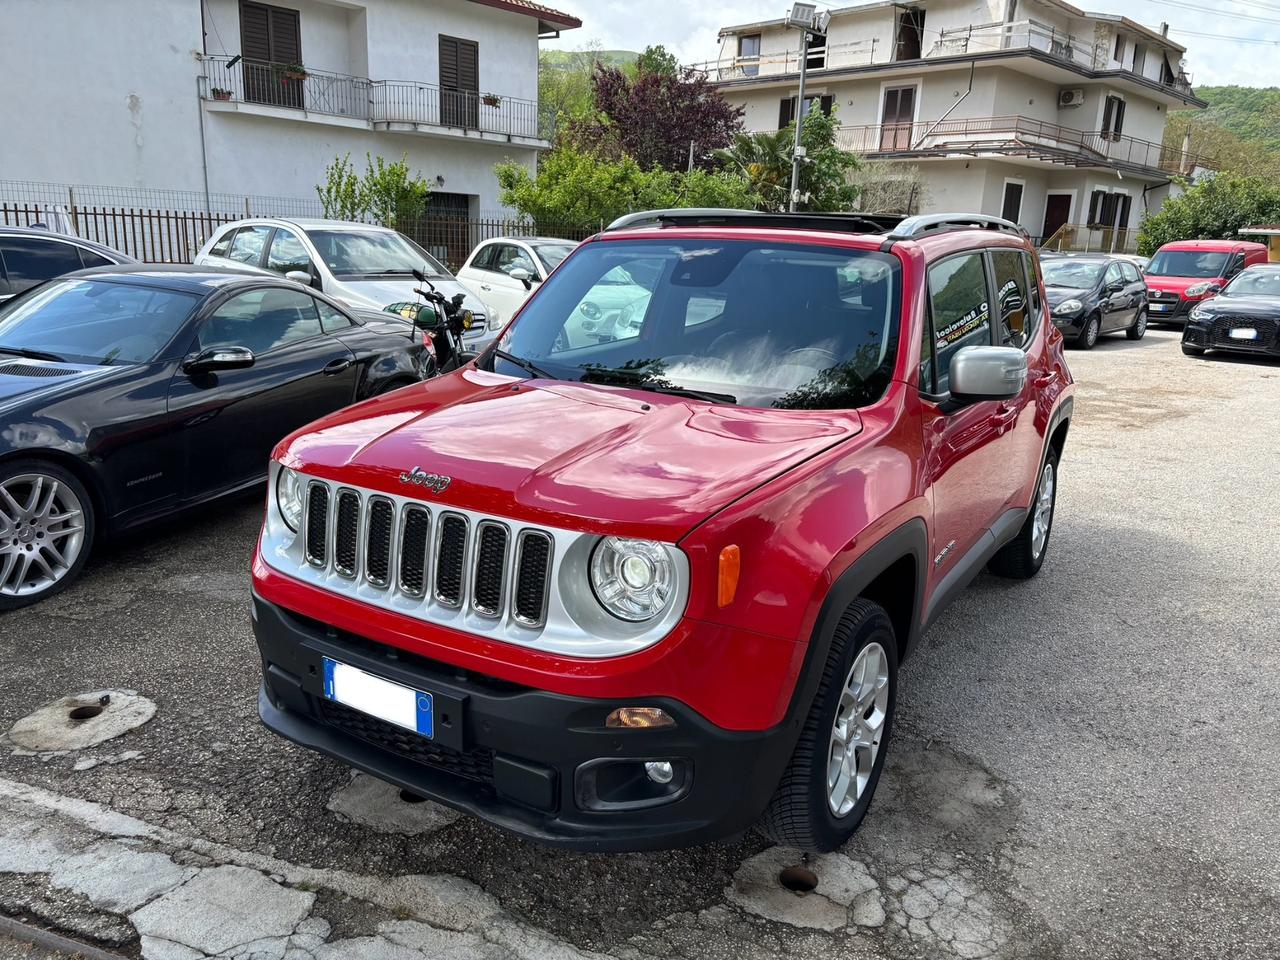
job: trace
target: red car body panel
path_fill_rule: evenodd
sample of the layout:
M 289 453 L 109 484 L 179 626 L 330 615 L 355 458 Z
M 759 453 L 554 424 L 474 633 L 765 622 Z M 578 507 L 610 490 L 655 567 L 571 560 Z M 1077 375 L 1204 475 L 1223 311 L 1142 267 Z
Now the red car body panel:
M 376 641 L 505 680 L 574 696 L 619 698 L 674 697 L 725 730 L 766 730 L 783 721 L 829 588 L 884 536 L 920 520 L 930 534 L 920 621 L 937 589 L 995 516 L 1030 506 L 1054 414 L 1073 390 L 1060 334 L 1051 321 L 1041 282 L 1036 336 L 1028 352 L 1029 373 L 1023 394 L 1007 402 L 977 402 L 950 413 L 920 394 L 921 318 L 926 316 L 926 264 L 950 253 L 976 249 L 973 231 L 943 232 L 892 246 L 902 265 L 902 327 L 893 381 L 879 401 L 855 411 L 783 411 L 712 405 L 617 387 L 508 378 L 470 368 L 338 412 L 282 441 L 275 454 L 284 464 L 318 477 L 403 495 L 396 476 L 415 466 L 454 478 L 441 503 L 577 531 L 676 541 L 689 559 L 691 583 L 685 616 L 669 636 L 641 652 L 609 659 L 576 659 L 507 644 L 412 619 L 305 585 L 268 567 L 258 554 L 253 565 L 254 589 L 267 601 Z M 605 234 L 589 242 L 729 236 L 766 243 L 882 250 L 884 239 L 818 231 L 666 228 Z M 730 543 L 741 548 L 741 572 L 734 603 L 717 606 L 718 557 Z M 1028 250 L 1028 243 L 1012 234 L 984 232 L 980 246 Z
M 1230 254 L 1245 253 L 1245 267 L 1268 262 L 1268 250 L 1267 245 L 1248 241 L 1216 240 L 1189 240 L 1172 242 L 1162 246 L 1157 252 L 1202 251 Z M 1207 282 L 1225 285 L 1228 278 L 1224 276 L 1210 278 L 1200 277 L 1148 276 L 1144 278 L 1150 290 L 1163 293 L 1174 293 L 1187 302 L 1194 303 L 1211 298 L 1215 294 L 1208 292 L 1195 296 L 1186 296 L 1186 290 L 1193 285 Z

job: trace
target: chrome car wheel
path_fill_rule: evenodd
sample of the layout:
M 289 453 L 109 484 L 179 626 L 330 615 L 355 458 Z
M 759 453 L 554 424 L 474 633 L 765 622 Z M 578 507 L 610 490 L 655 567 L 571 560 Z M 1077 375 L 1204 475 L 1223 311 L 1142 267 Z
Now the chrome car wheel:
M 1033 508 L 1034 512 L 1032 531 L 1032 548 L 1034 557 L 1038 559 L 1044 550 L 1052 520 L 1056 483 L 1054 462 L 1050 461 L 1045 464 L 1042 474 L 1036 501 Z
M 871 777 L 883 737 L 889 701 L 889 663 L 887 653 L 879 642 L 871 641 L 858 652 L 843 686 L 830 737 L 827 771 L 828 803 L 831 812 L 839 818 L 849 814 L 863 794 Z
M 47 590 L 63 579 L 73 568 L 83 549 L 85 526 L 84 507 L 76 493 L 67 484 L 47 475 L 36 473 L 14 475 L 0 482 L 0 596 L 23 597 L 35 595 Z

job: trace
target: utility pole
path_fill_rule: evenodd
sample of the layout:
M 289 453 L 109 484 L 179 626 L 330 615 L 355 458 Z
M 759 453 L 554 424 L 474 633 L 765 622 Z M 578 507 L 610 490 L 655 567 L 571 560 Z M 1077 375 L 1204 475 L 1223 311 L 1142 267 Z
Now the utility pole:
M 790 191 L 788 201 L 788 211 L 795 212 L 799 197 L 799 178 L 800 168 L 805 158 L 805 150 L 801 141 L 806 104 L 805 93 L 809 42 L 811 35 L 826 36 L 831 13 L 824 11 L 818 14 L 816 3 L 794 3 L 787 21 L 788 25 L 797 27 L 801 32 L 799 71 L 799 84 L 795 122 L 796 126 L 793 149 Z

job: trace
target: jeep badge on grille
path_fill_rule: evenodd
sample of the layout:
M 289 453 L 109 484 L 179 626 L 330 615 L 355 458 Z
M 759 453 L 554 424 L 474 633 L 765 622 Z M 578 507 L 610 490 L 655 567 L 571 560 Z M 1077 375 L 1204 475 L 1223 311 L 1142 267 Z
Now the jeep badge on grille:
M 443 492 L 450 485 L 452 478 L 447 476 L 423 472 L 420 467 L 414 466 L 409 472 L 400 472 L 398 480 L 402 483 L 425 487 L 438 494 Z

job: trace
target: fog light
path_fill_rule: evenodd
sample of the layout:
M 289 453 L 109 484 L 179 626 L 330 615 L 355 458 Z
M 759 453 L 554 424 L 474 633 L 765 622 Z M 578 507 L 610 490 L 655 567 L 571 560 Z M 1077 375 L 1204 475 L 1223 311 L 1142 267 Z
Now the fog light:
M 622 707 L 612 711 L 606 719 L 606 727 L 619 728 L 633 728 L 637 729 L 671 727 L 676 725 L 674 719 L 662 709 L 653 707 Z
M 667 784 L 671 782 L 674 776 L 674 770 L 672 764 L 667 761 L 650 761 L 645 763 L 645 771 L 649 779 L 658 784 Z

